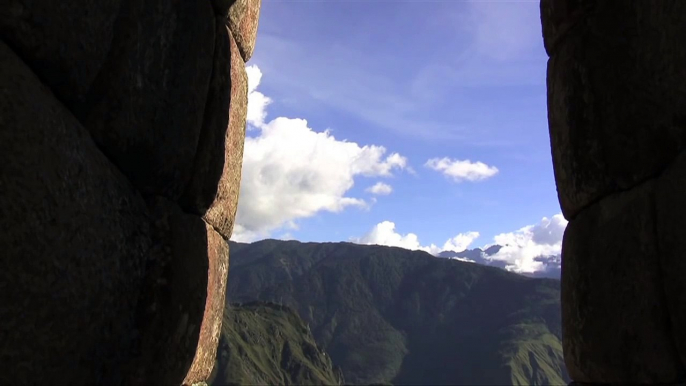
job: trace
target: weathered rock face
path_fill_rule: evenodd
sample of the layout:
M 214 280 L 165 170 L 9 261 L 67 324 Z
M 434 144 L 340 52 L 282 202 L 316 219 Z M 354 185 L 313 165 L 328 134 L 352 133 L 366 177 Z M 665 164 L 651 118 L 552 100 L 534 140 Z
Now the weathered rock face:
M 234 0 L 231 6 L 228 10 L 228 19 L 231 30 L 235 31 L 235 35 L 238 47 L 244 60 L 248 61 L 252 55 L 254 48 L 259 17 L 258 17 L 261 4 L 261 0 Z
M 0 359 L 7 370 L 0 373 L 0 383 L 50 383 L 59 378 L 71 384 L 85 384 L 116 375 L 131 342 L 137 293 L 143 279 L 146 257 L 150 250 L 150 226 L 145 203 L 127 180 L 98 149 L 84 128 L 11 49 L 0 41 L 0 196 L 0 231 L 2 243 L 0 279 Z
M 223 23 L 223 19 L 219 18 L 216 43 L 214 71 L 211 83 L 205 118 L 198 146 L 192 178 L 181 201 L 188 211 L 200 215 L 226 238 L 231 235 L 237 206 L 242 163 L 247 111 L 247 75 L 239 51 L 231 33 Z M 218 159 L 223 159 L 222 164 L 214 161 Z
M 0 11 L 0 259 L 0 359 L 5 370 L 0 373 L 0 384 L 191 384 L 207 380 L 213 367 L 221 325 L 229 260 L 227 240 L 231 235 L 238 197 L 247 104 L 245 61 L 253 51 L 260 1 L 221 4 L 208 0 L 137 1 L 127 0 L 80 1 L 73 5 L 58 2 L 10 0 Z
M 671 330 L 682 364 L 686 365 L 686 307 L 686 282 L 683 275 L 686 270 L 686 260 L 683 255 L 686 250 L 686 239 L 680 230 L 686 229 L 686 205 L 683 205 L 684 195 L 686 191 L 686 154 L 682 153 L 664 173 L 656 183 L 655 204 L 656 232 L 659 236 L 659 254 L 663 287 L 667 308 L 669 312 L 671 324 Z
M 579 383 L 668 383 L 682 381 L 686 371 L 686 315 L 683 305 L 686 300 L 686 264 L 683 258 L 686 208 L 683 196 L 686 191 L 686 95 L 681 92 L 686 86 L 686 3 L 675 0 L 654 1 L 626 0 L 583 1 L 575 0 L 541 0 L 541 11 L 544 41 L 548 55 L 548 113 L 554 169 L 559 199 L 564 215 L 570 222 L 565 233 L 562 254 L 562 287 L 564 350 L 569 375 Z
M 8 0 L 3 2 L 0 13 L 0 35 L 5 43 L 12 47 L 35 73 L 68 108 L 73 108 L 74 104 L 83 100 L 104 63 L 113 39 L 115 21 L 120 13 L 121 0 L 62 2 L 44 0 L 29 2 L 22 0 Z
M 227 19 L 230 28 L 237 43 L 238 48 L 244 61 L 248 61 L 252 55 L 254 49 L 259 18 L 259 13 L 261 5 L 261 0 L 212 0 L 212 5 L 219 16 Z
M 154 247 L 151 253 L 136 326 L 142 337 L 134 351 L 126 384 L 146 385 L 153 379 L 162 384 L 178 384 L 183 379 L 185 384 L 190 384 L 207 379 L 211 371 L 215 354 L 220 332 L 225 292 L 217 289 L 225 288 L 228 271 L 228 245 L 225 240 L 198 216 L 185 213 L 174 203 L 161 197 L 156 197 L 148 201 L 153 221 L 152 238 Z
M 666 382 L 676 380 L 682 368 L 670 332 L 670 321 L 661 280 L 660 263 L 659 236 L 656 232 L 653 197 L 655 185 L 650 181 L 629 191 L 609 196 L 581 212 L 568 226 L 563 245 L 562 316 L 565 323 L 563 331 L 564 351 L 569 373 L 573 379 L 584 382 L 611 381 L 615 383 L 643 383 Z
M 204 114 L 213 61 L 215 26 L 212 8 L 208 1 L 166 0 L 128 1 L 123 4 L 115 29 L 115 39 L 107 59 L 87 97 L 86 102 L 78 107 L 76 113 L 105 154 L 129 177 L 139 190 L 146 194 L 164 196 L 174 200 L 179 198 L 190 177 Z
M 587 205 L 613 192 L 629 189 L 663 170 L 686 145 L 686 116 L 682 108 L 686 105 L 686 95 L 679 91 L 686 87 L 686 52 L 681 42 L 686 35 L 686 27 L 677 16 L 686 14 L 686 3 L 675 1 L 648 2 L 634 1 L 589 1 L 580 16 L 568 16 L 578 21 L 564 35 L 546 38 L 551 59 L 548 66 L 549 116 L 556 175 L 560 200 L 565 216 L 572 218 Z M 573 2 L 543 1 L 543 17 L 550 13 L 551 20 L 560 4 Z M 551 26 L 547 31 L 553 34 Z

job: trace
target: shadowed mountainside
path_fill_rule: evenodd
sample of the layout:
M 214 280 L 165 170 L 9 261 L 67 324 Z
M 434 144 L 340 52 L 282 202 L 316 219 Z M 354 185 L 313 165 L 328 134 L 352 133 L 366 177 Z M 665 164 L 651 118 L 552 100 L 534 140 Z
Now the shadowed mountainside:
M 361 384 L 390 382 L 396 384 L 566 384 L 567 378 L 562 357 L 559 292 L 560 284 L 557 280 L 528 278 L 496 268 L 434 257 L 426 253 L 390 247 L 360 245 L 348 243 L 302 243 L 294 241 L 265 240 L 251 244 L 231 243 L 232 263 L 227 297 L 232 302 L 248 302 L 256 299 L 272 301 L 293 307 L 310 327 L 317 344 L 329 354 L 335 365 L 340 366 L 347 382 Z
M 329 357 L 318 348 L 307 326 L 294 311 L 287 307 L 265 302 L 253 302 L 248 304 L 227 306 L 223 322 L 216 363 L 209 384 L 214 386 L 233 385 L 338 385 L 343 383 L 340 372 L 334 368 Z

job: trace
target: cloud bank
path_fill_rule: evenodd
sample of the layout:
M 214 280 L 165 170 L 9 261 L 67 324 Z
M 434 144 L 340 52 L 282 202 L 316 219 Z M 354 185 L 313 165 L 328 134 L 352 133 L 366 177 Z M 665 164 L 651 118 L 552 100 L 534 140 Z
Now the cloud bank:
M 498 252 L 489 256 L 482 254 L 483 261 L 491 265 L 497 266 L 513 272 L 524 274 L 535 274 L 541 276 L 559 277 L 562 238 L 567 222 L 561 214 L 556 214 L 550 218 L 544 217 L 538 223 L 526 226 L 512 232 L 498 234 L 494 237 L 493 242 L 482 247 L 483 251 L 493 245 L 503 246 Z M 421 250 L 435 255 L 447 251 L 460 252 L 466 250 L 479 236 L 479 232 L 472 231 L 459 234 L 445 242 L 442 248 L 432 244 L 423 246 L 415 233 L 400 234 L 395 229 L 395 224 L 390 221 L 384 221 L 373 227 L 371 231 L 360 237 L 349 239 L 353 242 L 363 244 L 373 244 L 399 247 L 414 250 Z M 460 260 L 473 262 L 473 260 L 465 258 L 456 258 Z
M 513 232 L 499 234 L 494 237 L 494 243 L 503 246 L 496 254 L 488 257 L 490 260 L 499 261 L 506 263 L 506 269 L 521 273 L 531 273 L 553 269 L 559 269 L 559 256 L 561 252 L 562 239 L 567 223 L 562 214 L 557 214 L 549 218 L 543 217 L 540 222 L 523 227 Z
M 474 240 L 480 236 L 479 232 L 470 231 L 466 233 L 461 233 L 446 241 L 443 246 L 442 251 L 454 251 L 458 252 L 467 249 L 471 245 Z
M 473 232 L 461 233 L 446 241 L 441 249 L 434 244 L 423 246 L 420 242 L 417 235 L 413 233 L 402 234 L 395 231 L 395 223 L 390 221 L 384 221 L 374 226 L 369 232 L 360 237 L 351 237 L 350 241 L 360 244 L 393 246 L 413 250 L 421 250 L 435 255 L 445 250 L 457 250 L 461 251 L 467 248 L 479 236 L 479 232 Z
M 347 192 L 353 187 L 355 177 L 361 176 L 376 177 L 390 177 L 395 172 L 406 168 L 408 159 L 397 153 L 388 154 L 384 146 L 370 145 L 361 146 L 356 143 L 337 139 L 328 131 L 318 132 L 309 127 L 306 120 L 280 117 L 267 122 L 267 108 L 272 100 L 256 90 L 263 75 L 257 66 L 247 66 L 249 95 L 248 108 L 248 128 L 257 135 L 246 137 L 245 144 L 239 206 L 232 240 L 248 242 L 267 237 L 274 231 L 281 228 L 294 229 L 296 220 L 312 216 L 320 211 L 339 212 L 349 207 L 365 208 L 369 205 L 364 199 L 346 196 Z

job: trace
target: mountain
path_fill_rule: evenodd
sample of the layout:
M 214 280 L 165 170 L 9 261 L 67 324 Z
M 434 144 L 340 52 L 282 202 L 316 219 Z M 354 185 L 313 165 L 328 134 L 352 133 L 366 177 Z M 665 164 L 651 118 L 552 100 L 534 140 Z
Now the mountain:
M 242 385 L 337 385 L 342 384 L 342 376 L 339 371 L 334 369 L 330 358 L 319 349 L 307 326 L 295 312 L 287 307 L 265 302 L 254 302 L 247 304 L 229 306 L 225 313 L 215 366 L 208 384 L 215 386 Z
M 459 252 L 453 251 L 443 251 L 438 254 L 438 257 L 453 259 L 506 269 L 507 263 L 506 261 L 490 258 L 499 252 L 503 247 L 499 245 L 493 245 L 483 250 L 479 248 L 471 249 L 467 249 Z M 548 278 L 559 279 L 561 272 L 561 256 L 559 255 L 541 256 L 534 258 L 534 260 L 543 263 L 542 269 L 532 273 L 520 273 L 521 275 L 538 278 Z
M 355 384 L 385 383 L 402 384 L 468 384 L 475 385 L 498 384 L 568 384 L 568 379 L 562 360 L 559 280 L 529 278 L 497 268 L 436 257 L 424 252 L 391 247 L 362 245 L 347 243 L 302 243 L 295 241 L 264 240 L 251 244 L 230 243 L 231 265 L 227 297 L 232 302 L 263 300 L 284 304 L 296 310 L 309 327 L 318 345 L 330 355 L 334 365 L 340 366 L 346 381 Z
M 498 245 L 493 245 L 483 250 L 479 248 L 471 249 L 467 249 L 459 252 L 446 250 L 439 253 L 437 257 L 447 258 L 451 258 L 462 259 L 465 261 L 474 262 L 485 265 L 490 265 L 491 261 L 487 257 L 494 255 L 502 249 L 502 246 Z

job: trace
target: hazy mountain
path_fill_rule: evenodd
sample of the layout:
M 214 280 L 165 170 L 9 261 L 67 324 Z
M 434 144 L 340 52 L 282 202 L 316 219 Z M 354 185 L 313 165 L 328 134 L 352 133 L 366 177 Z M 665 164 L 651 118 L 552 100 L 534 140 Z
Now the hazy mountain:
M 443 251 L 438 254 L 438 257 L 453 259 L 505 269 L 507 265 L 505 261 L 489 258 L 498 253 L 503 247 L 499 245 L 494 245 L 483 250 L 479 248 L 463 250 L 459 252 L 451 251 Z M 552 255 L 548 256 L 539 256 L 533 260 L 543 262 L 543 268 L 537 272 L 531 273 L 520 273 L 525 276 L 540 278 L 550 278 L 559 279 L 561 271 L 561 255 Z
M 492 267 L 435 257 L 425 252 L 389 247 L 360 245 L 348 243 L 302 243 L 295 241 L 264 240 L 253 244 L 231 243 L 231 262 L 228 297 L 231 302 L 244 302 L 259 299 L 285 304 L 296 310 L 309 327 L 319 347 L 330 355 L 334 365 L 341 366 L 346 382 L 362 384 L 390 382 L 394 384 L 566 384 L 568 380 L 562 360 L 559 291 L 559 280 L 529 278 Z
M 335 370 L 329 357 L 319 349 L 307 326 L 295 312 L 287 307 L 265 302 L 254 302 L 249 304 L 229 306 L 225 312 L 215 366 L 208 384 L 213 386 L 236 385 L 337 385 L 342 384 L 342 375 L 339 370 Z
M 474 262 L 480 264 L 486 265 L 490 265 L 491 261 L 487 258 L 497 253 L 503 247 L 499 245 L 493 245 L 483 250 L 479 248 L 469 249 L 464 250 L 459 252 L 453 251 L 443 251 L 438 254 L 438 257 L 456 259 L 466 261 Z

